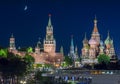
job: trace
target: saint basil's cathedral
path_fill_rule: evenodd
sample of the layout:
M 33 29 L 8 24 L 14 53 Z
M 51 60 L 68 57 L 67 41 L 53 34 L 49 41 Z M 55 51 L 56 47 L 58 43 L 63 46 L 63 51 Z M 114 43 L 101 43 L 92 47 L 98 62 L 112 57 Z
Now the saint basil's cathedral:
M 98 63 L 97 57 L 101 54 L 105 54 L 109 56 L 111 61 L 115 59 L 116 59 L 115 51 L 114 48 L 113 39 L 110 38 L 110 36 L 109 31 L 107 37 L 104 42 L 101 40 L 99 32 L 97 26 L 97 20 L 95 16 L 94 22 L 94 26 L 91 36 L 90 40 L 87 39 L 86 34 L 85 35 L 83 42 L 83 48 L 81 49 L 82 53 L 82 62 L 83 64 L 88 63 Z

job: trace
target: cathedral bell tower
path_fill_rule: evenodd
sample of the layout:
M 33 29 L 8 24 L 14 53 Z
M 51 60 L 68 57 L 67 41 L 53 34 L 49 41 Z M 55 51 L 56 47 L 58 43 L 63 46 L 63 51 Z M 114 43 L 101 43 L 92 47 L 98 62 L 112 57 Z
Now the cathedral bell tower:
M 53 27 L 51 21 L 51 14 L 49 14 L 49 18 L 47 27 L 46 28 L 46 38 L 44 40 L 44 52 L 53 53 L 55 53 L 56 47 L 56 42 L 53 35 Z

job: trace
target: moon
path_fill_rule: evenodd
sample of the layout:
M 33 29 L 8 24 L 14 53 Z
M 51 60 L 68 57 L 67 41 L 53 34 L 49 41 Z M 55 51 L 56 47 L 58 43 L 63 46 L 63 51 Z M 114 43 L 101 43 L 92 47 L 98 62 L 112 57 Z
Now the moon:
M 24 8 L 24 12 L 25 11 L 28 9 L 27 4 Z

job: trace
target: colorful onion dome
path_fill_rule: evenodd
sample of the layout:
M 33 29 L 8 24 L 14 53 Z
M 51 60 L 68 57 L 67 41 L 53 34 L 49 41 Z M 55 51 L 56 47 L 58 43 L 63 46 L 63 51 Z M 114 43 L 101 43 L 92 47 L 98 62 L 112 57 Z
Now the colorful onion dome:
M 97 43 L 98 42 L 94 39 L 92 37 L 89 41 L 89 44 L 92 45 L 96 45 Z
M 111 40 L 109 35 L 109 31 L 108 34 L 108 35 L 105 41 L 105 43 L 106 45 L 111 44 Z

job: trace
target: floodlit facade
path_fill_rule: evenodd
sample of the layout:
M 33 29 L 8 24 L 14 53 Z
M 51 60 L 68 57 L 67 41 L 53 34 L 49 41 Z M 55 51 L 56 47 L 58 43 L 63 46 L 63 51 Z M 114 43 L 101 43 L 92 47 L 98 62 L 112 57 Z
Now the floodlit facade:
M 114 48 L 113 39 L 110 38 L 109 32 L 108 31 L 108 35 L 105 41 L 104 42 L 101 40 L 99 32 L 97 26 L 97 21 L 96 16 L 94 20 L 94 25 L 93 32 L 92 32 L 90 40 L 87 39 L 86 34 L 85 35 L 83 42 L 83 47 L 81 51 L 82 51 L 82 62 L 83 64 L 88 63 L 98 63 L 97 58 L 99 54 L 105 54 L 109 56 L 111 60 L 112 59 L 115 59 L 115 52 Z
M 59 65 L 60 67 L 60 64 L 63 60 L 63 53 L 57 53 L 56 50 L 56 42 L 54 38 L 53 31 L 53 27 L 51 21 L 51 15 L 49 15 L 48 26 L 47 24 L 46 31 L 46 37 L 43 42 L 44 44 L 43 43 L 43 48 L 40 46 L 41 44 L 40 40 L 38 41 L 36 46 L 34 50 L 35 50 L 34 52 L 30 52 L 29 54 L 34 57 L 36 65 L 37 64 L 45 64 L 45 63 L 49 64 L 53 64 L 58 67 Z M 13 34 L 10 39 L 10 44 L 9 51 L 15 53 L 13 54 L 17 54 L 21 56 L 26 56 L 24 55 L 28 52 L 19 51 L 16 49 L 15 44 L 15 37 L 14 39 Z

